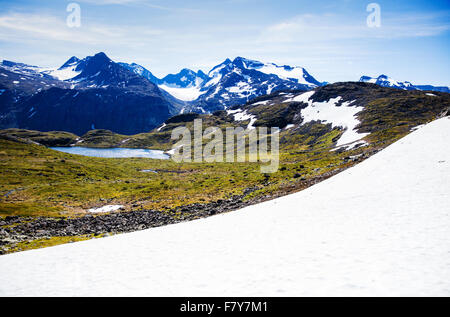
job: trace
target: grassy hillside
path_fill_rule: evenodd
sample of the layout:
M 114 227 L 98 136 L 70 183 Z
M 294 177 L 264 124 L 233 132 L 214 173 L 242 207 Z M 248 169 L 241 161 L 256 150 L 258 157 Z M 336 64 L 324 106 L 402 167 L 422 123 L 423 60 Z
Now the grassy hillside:
M 260 163 L 187 163 L 179 164 L 169 160 L 157 160 L 142 158 L 120 159 L 93 158 L 57 152 L 40 145 L 22 143 L 0 139 L 0 168 L 2 175 L 0 182 L 0 215 L 41 216 L 71 216 L 84 214 L 86 209 L 107 204 L 124 204 L 127 210 L 132 210 L 137 205 L 141 208 L 163 210 L 186 204 L 208 202 L 240 194 L 247 188 L 257 186 L 263 188 L 268 186 L 274 189 L 285 184 L 298 182 L 296 174 L 301 173 L 302 177 L 314 177 L 326 172 L 332 167 L 349 165 L 344 159 L 348 154 L 327 151 L 316 156 L 311 153 L 302 153 L 302 144 L 295 145 L 292 150 L 281 153 L 281 168 L 277 173 L 269 175 L 260 174 Z M 334 131 L 317 138 L 317 149 L 332 145 L 332 138 L 338 132 Z M 156 172 L 141 172 L 151 170 Z

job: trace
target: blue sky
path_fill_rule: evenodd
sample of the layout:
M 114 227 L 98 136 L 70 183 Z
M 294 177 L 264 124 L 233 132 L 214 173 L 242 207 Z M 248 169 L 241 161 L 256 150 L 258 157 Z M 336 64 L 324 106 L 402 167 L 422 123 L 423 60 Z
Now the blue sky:
M 305 67 L 317 80 L 333 82 L 337 81 L 358 80 L 361 75 L 375 76 L 384 73 L 398 80 L 408 80 L 416 84 L 450 85 L 450 64 L 449 59 L 450 37 L 450 0 L 371 1 L 357 0 L 308 1 L 296 0 L 125 0 L 18 0 L 10 1 L 0 0 L 0 58 L 44 66 L 59 66 L 72 55 L 82 57 L 103 51 L 115 61 L 135 62 L 144 66 L 159 76 L 176 72 L 185 67 L 207 71 L 213 66 L 228 58 L 242 56 L 252 59 Z M 73 1 L 81 6 L 81 28 L 69 28 L 66 24 L 66 6 Z M 370 2 L 377 2 L 381 8 L 381 28 L 369 28 L 366 23 L 367 13 L 366 8 Z

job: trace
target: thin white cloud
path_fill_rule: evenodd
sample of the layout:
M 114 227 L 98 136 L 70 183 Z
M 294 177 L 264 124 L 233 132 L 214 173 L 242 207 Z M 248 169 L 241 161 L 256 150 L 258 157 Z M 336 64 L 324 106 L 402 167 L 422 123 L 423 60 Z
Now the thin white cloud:
M 417 15 L 399 16 L 382 19 L 382 24 L 380 28 L 369 28 L 364 19 L 347 21 L 349 20 L 342 17 L 331 14 L 314 15 L 310 14 L 304 14 L 269 26 L 263 31 L 260 37 L 260 42 L 287 43 L 294 43 L 317 42 L 323 41 L 360 39 L 367 38 L 393 39 L 398 38 L 435 36 L 450 30 L 450 23 L 446 22 L 436 22 L 433 15 Z
M 181 12 L 199 12 L 202 10 L 180 7 L 171 7 L 158 4 L 152 1 L 144 0 L 77 0 L 77 2 L 90 4 L 95 5 L 118 5 L 139 6 L 166 11 Z
M 162 30 L 146 28 L 145 29 L 134 27 L 124 27 L 92 24 L 86 25 L 82 24 L 81 28 L 69 28 L 66 24 L 66 20 L 49 15 L 27 14 L 22 14 L 14 13 L 0 16 L 0 40 L 16 42 L 22 42 L 33 41 L 41 39 L 77 43 L 81 43 L 86 45 L 93 44 L 112 44 L 119 43 L 123 45 L 141 40 L 141 36 L 147 36 L 151 35 L 156 36 L 162 34 Z
M 142 3 L 146 1 L 140 0 L 77 0 L 78 2 L 83 3 L 88 3 L 96 5 L 121 5 L 135 3 Z

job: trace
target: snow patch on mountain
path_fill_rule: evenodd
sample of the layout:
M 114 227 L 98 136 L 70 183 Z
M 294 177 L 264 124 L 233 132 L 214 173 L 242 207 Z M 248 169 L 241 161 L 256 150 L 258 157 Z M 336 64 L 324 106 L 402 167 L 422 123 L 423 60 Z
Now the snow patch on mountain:
M 338 96 L 327 101 L 323 102 L 315 102 L 311 99 L 315 93 L 315 91 L 310 91 L 284 101 L 286 102 L 302 102 L 308 104 L 307 108 L 302 109 L 301 113 L 303 120 L 302 124 L 313 121 L 320 121 L 325 124 L 331 123 L 333 127 L 340 127 L 346 130 L 337 142 L 336 146 L 340 146 L 354 143 L 360 140 L 370 133 L 361 133 L 357 132 L 356 128 L 360 122 L 355 115 L 363 110 L 363 107 L 351 106 L 356 101 L 350 101 L 342 102 L 342 97 Z
M 261 101 L 253 103 L 252 104 L 253 106 L 262 105 L 266 105 L 271 101 L 269 100 L 264 100 L 266 101 Z
M 37 75 L 41 77 L 44 77 L 46 69 L 36 66 L 20 63 L 13 62 L 11 61 L 3 60 L 0 66 L 14 73 L 23 75 L 28 76 L 33 76 L 33 77 Z
M 246 110 L 238 109 L 234 110 L 227 110 L 227 114 L 229 115 L 233 115 L 235 121 L 245 121 L 250 120 L 248 126 L 247 125 L 247 130 L 251 130 L 255 128 L 253 125 L 257 120 L 256 116 L 253 115 L 248 113 L 247 112 Z
M 88 210 L 88 212 L 93 213 L 104 213 L 116 211 L 124 207 L 123 205 L 108 205 L 98 208 L 92 208 Z
M 73 56 L 64 64 L 60 67 L 57 69 L 48 69 L 44 71 L 45 73 L 50 75 L 62 81 L 70 80 L 71 79 L 77 76 L 81 73 L 81 70 L 77 70 L 77 68 L 82 60 L 78 59 L 77 57 Z
M 278 66 L 272 63 L 266 63 L 263 67 L 256 69 L 264 73 L 277 75 L 279 77 L 286 80 L 295 80 L 297 83 L 311 86 L 312 87 L 317 87 L 317 85 L 313 83 L 308 81 L 308 75 L 305 69 L 300 67 Z
M 3 61 L 1 66 L 10 71 L 19 74 L 36 77 L 36 76 L 49 78 L 49 76 L 55 79 L 63 81 L 73 78 L 81 72 L 75 70 L 79 64 L 80 60 L 73 57 L 59 68 L 47 68 L 29 65 L 21 63 L 17 63 L 8 61 Z M 25 80 L 28 78 L 20 78 Z
M 200 87 L 196 86 L 184 88 L 175 87 L 171 87 L 164 84 L 158 86 L 159 88 L 164 90 L 176 98 L 183 101 L 193 101 L 197 99 L 203 92 L 202 92 Z
M 69 67 L 62 69 L 56 69 L 47 71 L 48 74 L 62 81 L 69 80 L 77 76 L 81 73 L 81 71 L 77 71 L 75 70 L 77 66 L 75 65 L 76 66 Z
M 306 104 L 312 105 L 313 101 L 309 99 L 315 94 L 315 91 L 309 91 L 294 97 L 295 96 L 290 95 L 286 95 L 287 99 L 283 102 L 299 102 L 308 103 Z
M 236 94 L 240 97 L 245 97 L 250 94 L 252 94 L 255 90 L 256 89 L 252 87 L 250 83 L 242 81 L 238 82 L 233 86 L 225 88 L 225 90 L 231 93 Z M 226 97 L 230 95 L 225 93 Z

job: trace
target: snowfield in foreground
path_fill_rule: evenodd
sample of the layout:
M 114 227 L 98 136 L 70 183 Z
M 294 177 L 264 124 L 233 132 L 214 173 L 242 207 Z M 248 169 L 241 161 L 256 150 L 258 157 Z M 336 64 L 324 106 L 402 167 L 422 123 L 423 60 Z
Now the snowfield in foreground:
M 450 295 L 450 118 L 442 118 L 421 128 L 357 166 L 301 192 L 234 212 L 196 221 L 67 245 L 0 256 L 0 295 L 99 295 L 204 296 L 272 296 L 399 295 Z

